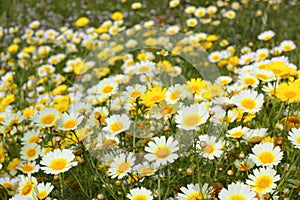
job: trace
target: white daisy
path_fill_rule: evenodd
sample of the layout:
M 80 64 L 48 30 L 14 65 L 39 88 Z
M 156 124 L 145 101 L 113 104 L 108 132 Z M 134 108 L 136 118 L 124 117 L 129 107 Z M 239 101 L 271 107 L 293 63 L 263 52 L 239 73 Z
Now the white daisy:
M 227 136 L 229 137 L 236 138 L 240 138 L 246 133 L 249 131 L 249 128 L 240 126 L 233 128 L 229 130 L 228 131 Z
M 37 186 L 37 195 L 38 199 L 44 199 L 51 193 L 54 188 L 54 186 L 50 183 L 39 183 Z
M 213 157 L 219 157 L 221 156 L 223 152 L 222 148 L 222 141 L 217 141 L 217 138 L 214 136 L 204 135 L 202 135 L 198 137 L 197 148 L 200 152 L 200 155 L 205 158 L 207 158 L 211 160 L 215 158 Z
M 113 159 L 113 162 L 112 162 L 108 171 L 110 177 L 114 178 L 118 177 L 116 178 L 120 179 L 124 177 L 130 172 L 131 172 L 132 168 L 134 165 L 136 159 L 133 153 L 129 152 L 131 153 L 126 154 L 122 153 Z
M 191 184 L 193 183 L 189 184 L 185 187 L 181 187 L 180 189 L 181 193 L 178 193 L 178 199 L 181 200 L 204 199 L 208 199 L 211 197 L 210 194 L 212 192 L 212 188 L 208 186 L 207 182 L 206 184 L 205 182 L 201 188 L 200 188 L 199 184 Z
M 278 146 L 276 147 L 275 148 L 273 143 L 265 142 L 267 143 L 261 143 L 256 145 L 252 148 L 252 152 L 255 154 L 251 154 L 250 153 L 249 158 L 253 160 L 257 166 L 276 166 L 280 162 L 283 157 L 283 153 Z
M 155 164 L 160 165 L 165 165 L 165 164 L 174 162 L 178 157 L 178 154 L 175 152 L 179 150 L 178 143 L 173 137 L 169 137 L 168 139 L 164 136 L 160 136 L 162 137 L 157 137 L 153 138 L 153 141 L 150 141 L 145 148 L 145 151 L 149 153 L 145 155 L 145 158 L 150 162 L 155 162 Z
M 127 115 L 123 114 L 121 115 L 113 115 L 105 120 L 107 124 L 107 126 L 103 128 L 103 130 L 109 133 L 117 134 L 127 130 L 129 129 L 131 123 L 130 119 Z
M 60 116 L 60 115 L 57 109 L 53 108 L 46 108 L 44 109 L 38 113 L 34 115 L 33 120 L 37 125 L 43 128 L 50 127 L 54 126 L 59 118 Z
M 295 146 L 293 147 L 300 149 L 300 128 L 292 128 L 290 132 L 289 130 L 288 140 Z
M 151 200 L 153 199 L 152 192 L 149 190 L 143 187 L 139 187 L 141 188 L 134 188 L 129 191 L 129 192 L 130 193 L 125 196 L 131 200 Z
M 178 111 L 178 115 L 176 115 L 175 120 L 176 124 L 177 122 L 177 127 L 186 130 L 196 130 L 199 125 L 204 124 L 207 120 L 209 116 L 208 109 L 202 104 L 193 104 L 188 107 L 184 106 Z
M 73 163 L 75 156 L 72 151 L 73 150 L 65 149 L 61 150 L 59 149 L 54 149 L 56 150 L 47 153 L 42 159 L 40 163 L 42 165 L 44 165 L 45 166 L 40 168 L 47 174 L 52 174 L 56 175 L 67 171 L 71 168 L 77 165 L 77 163 L 75 160 Z
M 80 123 L 81 123 L 84 118 L 83 116 L 78 116 L 81 114 L 77 113 L 73 113 L 67 114 L 68 113 L 63 113 L 62 118 L 59 120 L 58 125 L 58 129 L 65 131 L 69 130 L 73 130 L 77 128 Z
M 260 194 L 265 194 L 271 192 L 273 192 L 276 187 L 276 182 L 280 180 L 280 176 L 278 175 L 276 175 L 276 171 L 274 169 L 262 167 L 261 168 L 253 170 L 253 174 L 251 174 L 250 173 L 249 178 L 246 182 L 246 184 L 250 185 L 253 189 L 256 192 Z
M 261 108 L 264 102 L 263 98 L 264 98 L 263 94 L 258 94 L 258 92 L 257 91 L 245 90 L 234 96 L 231 99 L 231 100 L 238 108 L 242 109 L 243 112 L 255 113 L 259 111 L 260 111 Z
M 267 30 L 269 31 L 265 31 L 258 35 L 258 39 L 261 40 L 267 41 L 271 39 L 275 34 L 272 30 Z
M 218 195 L 219 199 L 222 200 L 257 200 L 257 198 L 255 198 L 256 194 L 254 191 L 253 192 L 249 186 L 239 182 L 235 183 L 232 183 L 228 185 L 228 189 L 224 188 L 222 189 Z
M 29 143 L 31 144 L 26 144 L 22 147 L 21 154 L 21 158 L 25 160 L 31 161 L 35 160 L 39 157 L 41 152 L 41 148 L 38 144 L 34 143 Z

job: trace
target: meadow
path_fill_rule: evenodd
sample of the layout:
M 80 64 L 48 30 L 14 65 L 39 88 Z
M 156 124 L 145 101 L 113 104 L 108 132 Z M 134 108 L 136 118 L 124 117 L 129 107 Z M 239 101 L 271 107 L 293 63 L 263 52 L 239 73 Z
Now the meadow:
M 202 199 L 239 200 L 297 200 L 300 195 L 300 53 L 299 49 L 300 43 L 300 3 L 296 0 L 170 0 L 153 1 L 147 0 L 31 0 L 17 1 L 0 1 L 0 200 L 51 200 L 122 199 L 141 200 L 198 200 Z

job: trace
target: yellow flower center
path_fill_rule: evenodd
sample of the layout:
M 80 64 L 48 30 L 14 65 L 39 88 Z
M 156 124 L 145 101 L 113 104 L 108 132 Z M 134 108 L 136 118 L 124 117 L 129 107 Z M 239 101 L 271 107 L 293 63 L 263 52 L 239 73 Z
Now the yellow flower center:
M 164 108 L 163 107 L 162 113 L 163 115 L 167 115 L 171 113 L 172 113 L 173 109 L 171 106 L 169 106 Z
M 212 58 L 213 61 L 216 61 L 220 59 L 220 55 L 216 54 L 217 55 L 213 55 Z
M 27 182 L 27 184 L 26 182 L 22 188 L 21 187 L 20 193 L 21 195 L 26 196 L 28 195 L 33 191 L 34 187 L 33 183 L 31 182 Z
M 57 158 L 51 161 L 49 166 L 50 168 L 51 169 L 55 171 L 59 171 L 64 169 L 67 165 L 68 163 L 67 159 L 63 158 Z
M 248 85 L 254 85 L 255 83 L 255 79 L 251 77 L 247 77 L 249 78 L 245 78 L 244 82 Z
M 294 91 L 289 91 L 285 92 L 285 94 L 286 98 L 291 99 L 293 98 L 298 94 Z
M 188 194 L 187 200 L 199 200 L 203 199 L 203 197 L 200 192 L 195 192 L 193 193 L 189 195 Z M 205 199 L 205 194 L 204 197 Z
M 254 184 L 255 188 L 255 190 L 258 194 L 259 193 L 267 189 L 272 185 L 273 181 L 273 179 L 268 175 L 262 175 L 264 176 L 260 176 L 259 179 L 258 177 Z
M 132 199 L 133 200 L 147 200 L 148 199 L 146 195 L 142 194 L 137 194 L 139 195 L 135 195 Z
M 142 93 L 141 91 L 133 91 L 131 94 L 132 99 L 133 98 L 136 98 L 140 96 Z
M 147 175 L 155 173 L 153 172 L 155 171 L 151 168 L 142 168 L 142 170 L 141 168 L 139 172 L 142 174 Z
M 63 128 L 70 129 L 75 128 L 77 123 L 76 122 L 74 119 L 68 119 L 70 120 L 66 120 L 63 124 Z
M 9 182 L 4 182 L 6 183 L 1 183 L 1 185 L 5 188 L 9 190 L 12 188 L 13 184 Z
M 130 163 L 127 162 L 123 162 L 119 164 L 116 170 L 117 175 L 118 174 L 122 174 L 126 172 L 130 167 Z
M 31 143 L 38 143 L 39 139 L 39 137 L 37 136 L 33 136 L 28 140 L 30 144 Z
M 43 116 L 40 121 L 41 124 L 46 125 L 51 125 L 55 122 L 56 118 L 57 117 L 53 114 L 48 114 L 44 116 Z
M 264 164 L 269 164 L 274 162 L 275 158 L 274 154 L 271 152 L 263 152 L 259 154 L 258 157 L 259 161 Z
M 138 72 L 143 73 L 145 73 L 149 71 L 150 69 L 150 67 L 148 66 L 143 66 L 139 68 L 138 71 Z
M 237 194 L 233 194 L 235 195 L 231 195 L 228 199 L 229 200 L 246 200 L 246 199 L 243 195 Z
M 299 145 L 300 143 L 300 137 L 299 135 L 296 139 L 296 141 Z
M 44 190 L 43 190 L 39 191 L 39 193 L 37 195 L 38 198 L 41 199 L 41 200 L 46 198 L 48 194 L 48 191 Z
M 27 151 L 27 155 L 30 159 L 30 157 L 34 157 L 36 154 L 37 153 L 36 149 L 30 149 Z
M 185 116 L 183 120 L 183 124 L 186 126 L 191 126 L 189 127 L 194 126 L 195 126 L 199 124 L 201 122 L 202 118 L 197 114 L 191 114 L 186 116 Z
M 238 131 L 231 133 L 231 136 L 235 138 L 239 138 L 244 135 L 244 132 L 242 131 Z
M 214 154 L 216 150 L 215 146 L 210 143 L 207 142 L 205 147 L 202 149 L 204 153 L 209 154 L 209 155 Z
M 32 172 L 34 170 L 34 166 L 26 164 L 23 166 L 22 167 L 22 171 L 26 173 Z
M 269 78 L 270 77 L 264 74 L 256 74 L 256 77 L 263 80 L 268 80 Z
M 163 146 L 159 146 L 155 149 L 154 154 L 158 159 L 162 159 L 166 158 L 171 155 L 171 149 L 167 146 L 161 145 Z
M 251 110 L 255 108 L 256 107 L 256 103 L 255 100 L 254 100 L 251 98 L 245 98 L 241 101 L 241 105 L 245 108 Z
M 112 92 L 114 88 L 113 86 L 107 85 L 109 86 L 105 86 L 102 88 L 102 92 L 105 94 L 108 94 Z
M 119 121 L 115 122 L 110 125 L 110 130 L 113 132 L 117 132 L 123 129 L 124 127 L 124 123 Z

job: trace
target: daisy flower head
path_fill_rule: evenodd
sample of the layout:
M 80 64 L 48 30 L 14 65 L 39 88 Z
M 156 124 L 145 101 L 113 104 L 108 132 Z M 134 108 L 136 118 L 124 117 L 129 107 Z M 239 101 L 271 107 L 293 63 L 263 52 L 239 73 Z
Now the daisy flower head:
M 263 195 L 264 194 L 271 192 L 276 188 L 276 182 L 280 180 L 280 176 L 278 175 L 276 175 L 276 171 L 275 170 L 268 167 L 261 167 L 261 168 L 253 170 L 253 174 L 250 174 L 248 180 L 246 180 L 246 184 L 250 185 L 255 192 Z
M 269 31 L 265 31 L 259 34 L 258 37 L 259 40 L 267 41 L 274 37 L 275 33 L 271 30 L 267 30 Z
M 172 137 L 167 138 L 164 136 L 160 136 L 162 137 L 157 137 L 153 138 L 153 141 L 150 141 L 145 148 L 145 150 L 147 153 L 144 158 L 150 162 L 155 162 L 156 165 L 166 165 L 167 163 L 171 163 L 175 161 L 178 157 L 178 154 L 176 153 L 179 149 L 178 145 L 178 141 L 176 140 Z
M 141 62 L 135 64 L 134 67 L 134 73 L 138 75 L 143 74 L 150 73 L 148 72 L 153 72 L 155 69 L 156 65 L 155 63 L 151 61 L 147 61 L 146 59 L 146 61 L 142 60 Z
M 259 80 L 255 77 L 252 75 L 248 73 L 245 73 L 239 76 L 239 82 L 243 85 L 247 86 L 247 87 L 251 86 L 249 87 L 256 88 L 258 86 L 259 82 Z
M 295 148 L 300 149 L 300 128 L 292 128 L 290 132 L 289 130 L 288 139 L 292 144 L 293 144 Z
M 296 84 L 290 83 L 283 82 L 285 83 L 281 83 L 276 90 L 276 94 L 275 92 L 276 97 L 283 101 L 293 102 L 296 101 L 300 101 L 300 99 L 299 86 Z
M 107 126 L 103 128 L 103 130 L 109 133 L 117 134 L 127 130 L 131 127 L 130 126 L 131 122 L 129 117 L 127 115 L 123 114 L 121 115 L 113 115 L 106 119 L 105 121 L 107 124 Z
M 24 162 L 20 164 L 17 168 L 18 169 L 21 171 L 23 172 L 21 173 L 27 174 L 31 174 L 35 173 L 39 171 L 40 167 L 35 161 L 31 162 Z
M 223 152 L 222 150 L 223 146 L 222 145 L 222 141 L 217 141 L 217 138 L 214 136 L 204 135 L 202 135 L 198 137 L 197 148 L 200 152 L 200 155 L 205 158 L 207 158 L 211 160 L 215 158 L 215 157 L 219 157 L 221 156 Z
M 245 159 L 243 160 L 236 160 L 234 163 L 235 167 L 240 171 L 244 172 L 249 170 L 256 164 L 250 159 Z
M 165 99 L 168 104 L 174 104 L 181 100 L 185 99 L 187 96 L 188 95 L 186 91 L 183 86 L 184 85 L 178 84 L 176 84 L 168 88 L 167 92 L 166 93 L 166 97 Z
M 60 115 L 58 110 L 54 108 L 46 108 L 34 115 L 33 120 L 37 125 L 38 126 L 44 128 L 51 127 L 55 125 L 58 120 L 60 116 Z
M 293 41 L 289 40 L 285 40 L 280 43 L 280 47 L 282 51 L 287 52 L 294 50 L 296 47 L 295 43 Z
M 238 182 L 236 183 L 232 183 L 228 185 L 228 189 L 224 188 L 222 189 L 218 195 L 219 199 L 222 200 L 257 200 L 257 198 L 255 198 L 256 194 L 255 192 L 251 190 L 251 188 L 243 183 Z
M 166 90 L 166 88 L 163 88 L 159 86 L 157 87 L 152 88 L 145 93 L 145 95 L 141 96 L 142 103 L 148 107 L 150 107 L 157 103 L 158 103 L 162 102 L 165 98 Z
M 97 85 L 96 87 L 98 92 L 97 94 L 101 97 L 103 96 L 106 97 L 112 96 L 113 94 L 117 93 L 118 88 L 118 84 L 112 79 L 108 78 L 101 80 Z
M 130 199 L 131 200 L 153 200 L 152 192 L 149 190 L 143 187 L 139 187 L 141 188 L 134 188 L 130 190 L 126 197 Z
M 223 57 L 221 53 L 222 52 L 216 51 L 211 53 L 210 53 L 208 57 L 208 60 L 213 63 L 219 62 Z
M 13 178 L 5 177 L 1 177 L 0 180 L 0 185 L 4 188 L 11 191 L 15 191 L 17 189 L 19 181 L 19 178 Z
M 37 186 L 37 195 L 38 199 L 44 199 L 51 193 L 54 188 L 54 186 L 50 183 L 39 183 Z
M 249 158 L 253 160 L 254 163 L 258 166 L 276 166 L 280 162 L 283 157 L 283 153 L 278 146 L 274 148 L 274 144 L 269 142 L 265 142 L 267 143 L 256 144 L 252 149 L 253 154 L 251 154 L 250 153 Z
M 118 156 L 113 159 L 113 161 L 110 165 L 110 167 L 108 171 L 110 177 L 111 176 L 112 178 L 116 178 L 120 179 L 126 176 L 130 172 L 131 172 L 133 166 L 134 166 L 136 158 L 135 158 L 134 154 L 130 152 L 130 153 L 127 154 L 123 153 L 119 154 Z
M 233 138 L 241 138 L 245 133 L 249 131 L 249 128 L 240 126 L 233 128 L 229 130 L 228 131 L 227 136 Z
M 68 113 L 63 113 L 62 118 L 59 120 L 58 125 L 58 129 L 65 131 L 72 130 L 76 129 L 78 126 L 82 121 L 84 117 L 82 115 L 81 117 L 79 113 L 74 113 L 66 114 Z
M 145 93 L 146 89 L 147 88 L 143 85 L 137 84 L 133 86 L 128 86 L 126 87 L 126 91 L 124 92 L 124 96 L 129 98 L 130 100 L 134 100 L 141 96 Z
M 31 199 L 35 199 L 36 197 L 37 191 L 37 187 L 36 189 L 38 182 L 37 184 L 37 179 L 29 174 L 27 177 L 23 175 L 20 177 L 21 179 L 19 184 L 18 193 L 23 196 L 28 197 Z
M 175 116 L 175 122 L 177 123 L 177 127 L 181 129 L 189 131 L 190 130 L 196 130 L 198 126 L 205 123 L 209 117 L 209 113 L 207 108 L 205 105 L 201 104 L 193 104 L 189 106 L 188 107 L 184 106 L 178 111 L 178 115 Z
M 22 148 L 21 153 L 21 157 L 22 159 L 30 161 L 35 160 L 40 156 L 41 148 L 38 144 L 34 143 L 29 143 L 31 144 L 25 144 Z
M 232 102 L 239 108 L 244 112 L 253 113 L 259 112 L 264 102 L 263 98 L 264 98 L 263 94 L 258 94 L 258 91 L 244 90 L 238 94 L 233 96 L 231 99 Z
M 212 192 L 212 188 L 206 183 L 205 182 L 201 188 L 200 188 L 199 184 L 195 184 L 191 183 L 192 184 L 189 184 L 185 187 L 181 187 L 180 189 L 181 193 L 178 193 L 178 199 L 181 200 L 187 200 L 206 199 L 210 198 L 210 193 Z
M 242 137 L 244 138 L 242 139 L 248 140 L 246 141 L 253 144 L 258 143 L 267 135 L 267 128 L 259 128 L 257 129 L 251 129 L 245 133 Z
M 78 164 L 76 161 L 73 161 L 75 157 L 75 156 L 72 151 L 73 150 L 65 149 L 62 150 L 58 149 L 54 149 L 56 150 L 47 153 L 42 159 L 40 163 L 42 165 L 44 165 L 45 166 L 40 168 L 47 174 L 51 174 L 56 175 L 67 171 Z
M 40 132 L 38 129 L 36 130 L 30 130 L 26 132 L 25 133 L 21 140 L 22 140 L 22 143 L 23 145 L 33 143 L 39 144 L 37 143 L 40 141 L 40 137 L 39 137 L 41 133 Z

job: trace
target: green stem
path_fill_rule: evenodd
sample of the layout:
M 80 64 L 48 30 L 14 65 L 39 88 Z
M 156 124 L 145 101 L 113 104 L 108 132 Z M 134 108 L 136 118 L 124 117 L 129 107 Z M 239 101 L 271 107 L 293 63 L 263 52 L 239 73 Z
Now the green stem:
M 63 173 L 61 173 L 59 174 L 60 184 L 61 194 L 61 198 L 64 199 L 64 177 Z

